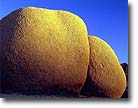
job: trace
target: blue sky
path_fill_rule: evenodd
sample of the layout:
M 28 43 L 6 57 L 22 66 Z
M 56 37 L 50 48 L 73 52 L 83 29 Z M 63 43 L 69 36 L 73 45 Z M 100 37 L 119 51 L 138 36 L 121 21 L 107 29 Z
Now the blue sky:
M 89 36 L 90 35 L 95 35 L 101 38 L 107 42 L 113 49 L 117 55 L 119 59 L 120 63 L 125 62 L 129 63 L 128 62 L 128 1 L 126 0 L 1 0 L 0 3 L 0 19 L 2 18 L 14 10 L 18 9 L 16 8 L 31 6 L 45 8 L 51 9 L 66 10 L 78 15 L 79 16 L 83 19 L 87 26 Z

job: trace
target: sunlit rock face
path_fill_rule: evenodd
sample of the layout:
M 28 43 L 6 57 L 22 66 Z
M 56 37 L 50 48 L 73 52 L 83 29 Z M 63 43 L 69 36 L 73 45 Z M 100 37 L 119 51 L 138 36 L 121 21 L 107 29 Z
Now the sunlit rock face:
M 110 46 L 105 42 L 101 39 L 97 37 L 93 36 L 89 36 L 90 52 L 90 60 L 88 72 L 87 79 L 81 93 L 88 96 L 106 97 L 119 98 L 121 97 L 126 87 L 126 80 L 125 73 L 124 73 L 122 68 L 119 63 L 118 59 L 116 55 Z
M 11 13 L 5 17 L 0 21 L 1 33 L 0 35 L 1 39 L 1 57 L 2 77 L 2 91 L 9 91 L 35 93 L 40 90 L 41 91 L 49 93 L 49 92 L 56 93 L 61 90 L 64 91 L 76 93 L 79 93 L 84 84 L 86 79 L 88 66 L 89 62 L 89 46 L 87 30 L 85 25 L 83 21 L 77 16 L 67 11 L 53 10 L 44 9 L 40 8 L 28 7 L 26 8 L 21 8 Z

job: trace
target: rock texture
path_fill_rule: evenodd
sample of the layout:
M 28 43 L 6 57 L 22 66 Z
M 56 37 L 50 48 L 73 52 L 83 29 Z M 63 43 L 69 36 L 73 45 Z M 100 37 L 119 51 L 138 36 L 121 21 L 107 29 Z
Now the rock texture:
M 21 8 L 15 11 L 8 15 L 0 21 L 1 35 L 0 33 L 2 50 L 1 52 L 2 56 L 1 57 L 2 63 L 1 61 L 2 71 L 2 87 L 3 91 L 8 91 L 12 90 L 18 92 L 33 92 L 32 94 L 40 90 L 49 92 L 53 91 L 54 94 L 59 90 L 61 90 L 75 93 L 79 93 L 83 86 L 86 79 L 88 66 L 89 62 L 89 45 L 86 26 L 82 20 L 77 16 L 71 13 L 66 11 L 50 10 L 40 8 L 28 7 L 26 8 Z
M 122 63 L 121 65 L 124 71 L 126 76 L 127 82 L 126 90 L 125 91 L 121 97 L 122 98 L 128 98 L 128 64 L 126 63 Z
M 90 60 L 88 72 L 87 79 L 81 93 L 85 95 L 92 96 L 103 97 L 120 98 L 122 95 L 126 87 L 126 79 L 125 74 L 119 63 L 118 59 L 116 55 L 110 46 L 105 42 L 99 38 L 94 36 L 90 36 L 89 38 L 90 50 Z

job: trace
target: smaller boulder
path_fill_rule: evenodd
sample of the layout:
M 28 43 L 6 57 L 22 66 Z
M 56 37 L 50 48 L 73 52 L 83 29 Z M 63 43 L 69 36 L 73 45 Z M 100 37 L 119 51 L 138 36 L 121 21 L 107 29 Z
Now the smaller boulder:
M 81 93 L 84 95 L 90 96 L 103 97 L 116 98 L 120 98 L 124 92 L 126 87 L 126 77 L 124 72 L 121 66 L 115 53 L 111 47 L 106 42 L 99 38 L 94 36 L 89 36 L 90 54 L 90 61 L 88 70 L 87 77 L 86 81 L 84 85 Z

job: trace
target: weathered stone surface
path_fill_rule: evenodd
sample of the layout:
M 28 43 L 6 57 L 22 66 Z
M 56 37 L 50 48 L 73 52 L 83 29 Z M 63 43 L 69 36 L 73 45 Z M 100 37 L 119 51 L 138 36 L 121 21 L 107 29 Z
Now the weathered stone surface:
M 128 98 L 128 64 L 126 63 L 122 63 L 121 65 L 125 73 L 126 77 L 127 85 L 125 91 L 121 97 L 122 98 Z
M 2 67 L 2 87 L 3 91 L 14 90 L 12 91 L 22 92 L 27 91 L 29 94 L 29 91 L 33 92 L 32 94 L 38 91 L 55 93 L 56 91 L 61 90 L 71 92 L 79 93 L 84 84 L 86 79 L 88 66 L 89 62 L 89 45 L 86 26 L 82 20 L 77 16 L 69 12 L 65 11 L 52 10 L 30 7 L 25 8 L 21 8 L 13 12 L 4 18 L 0 22 L 1 33 L 0 35 L 1 39 L 2 55 L 1 57 L 2 61 L 1 65 Z
M 110 46 L 105 42 L 99 38 L 94 36 L 90 36 L 89 38 L 90 50 L 90 60 L 88 72 L 87 79 L 81 93 L 85 95 L 91 96 L 104 97 L 120 98 L 122 95 L 126 87 L 126 78 L 122 68 L 121 67 L 119 63 L 118 59 L 116 55 Z

